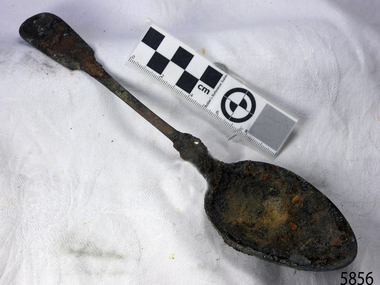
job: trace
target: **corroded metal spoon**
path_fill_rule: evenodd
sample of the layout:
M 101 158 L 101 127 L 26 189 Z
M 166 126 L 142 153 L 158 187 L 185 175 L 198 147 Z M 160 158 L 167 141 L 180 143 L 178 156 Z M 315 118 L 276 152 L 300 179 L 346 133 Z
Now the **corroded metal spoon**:
M 334 204 L 316 188 L 299 176 L 281 167 L 261 162 L 245 161 L 229 164 L 214 159 L 209 153 L 206 146 L 197 138 L 189 134 L 181 133 L 161 119 L 126 90 L 109 75 L 95 59 L 93 50 L 81 37 L 60 18 L 50 13 L 42 13 L 27 19 L 20 27 L 20 36 L 34 47 L 64 66 L 72 70 L 82 70 L 100 82 L 136 111 L 173 142 L 173 146 L 180 154 L 181 158 L 193 164 L 208 182 L 208 190 L 205 196 L 205 210 L 211 222 L 228 245 L 241 252 L 278 264 L 302 270 L 320 271 L 335 270 L 347 266 L 355 259 L 357 252 L 357 244 L 355 236 L 348 222 Z

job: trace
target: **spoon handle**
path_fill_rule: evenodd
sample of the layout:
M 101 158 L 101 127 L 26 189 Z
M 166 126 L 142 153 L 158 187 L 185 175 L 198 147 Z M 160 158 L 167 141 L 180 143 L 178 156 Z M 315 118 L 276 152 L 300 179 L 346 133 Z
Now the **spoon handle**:
M 69 69 L 74 70 L 82 70 L 97 80 L 101 83 L 159 130 L 174 143 L 179 136 L 179 132 L 159 117 L 124 88 L 105 71 L 101 65 L 95 58 L 93 49 L 67 24 L 61 19 L 55 15 L 48 13 L 41 13 L 26 20 L 21 26 L 19 31 L 22 38 L 42 52 Z
M 211 171 L 213 171 L 215 167 L 215 159 L 211 157 L 206 146 L 197 138 L 190 134 L 180 132 L 167 123 L 163 120 L 137 99 L 128 91 L 115 80 L 111 77 L 103 76 L 94 78 L 96 79 L 131 107 L 174 143 L 173 146 L 180 154 L 181 158 L 193 164 L 201 173 L 207 179 Z
M 215 166 L 215 161 L 209 153 L 206 146 L 197 138 L 189 134 L 180 132 L 167 123 L 137 99 L 106 72 L 100 63 L 96 61 L 93 49 L 66 23 L 56 15 L 48 13 L 42 13 L 31 17 L 25 21 L 20 27 L 19 32 L 21 37 L 28 43 L 48 56 L 52 59 L 71 70 L 82 70 L 102 84 L 127 104 L 173 142 L 173 146 L 180 154 L 181 158 L 195 165 L 202 174 L 207 178 L 211 169 Z
M 111 77 L 108 78 L 103 77 L 99 78 L 95 78 L 123 101 L 127 104 L 144 118 L 163 134 L 174 143 L 177 141 L 181 133 L 167 123 L 147 107 L 142 103 L 128 91 L 115 80 Z

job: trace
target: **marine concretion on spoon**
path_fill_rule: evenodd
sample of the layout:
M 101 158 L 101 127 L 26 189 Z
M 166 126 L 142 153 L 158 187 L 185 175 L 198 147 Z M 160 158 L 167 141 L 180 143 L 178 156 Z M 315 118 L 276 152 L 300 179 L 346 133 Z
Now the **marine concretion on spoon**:
M 82 70 L 100 82 L 147 120 L 173 142 L 173 146 L 180 154 L 181 158 L 193 164 L 208 182 L 208 189 L 205 198 L 205 210 L 210 220 L 227 244 L 239 251 L 275 263 L 302 270 L 325 271 L 338 269 L 346 266 L 354 260 L 357 252 L 357 244 L 353 231 L 344 216 L 330 200 L 312 185 L 297 175 L 281 167 L 261 162 L 245 161 L 229 164 L 217 160 L 210 155 L 205 145 L 197 138 L 189 134 L 179 132 L 156 115 L 126 90 L 109 75 L 95 59 L 93 50 L 81 37 L 60 18 L 50 13 L 41 13 L 26 20 L 20 27 L 20 36 L 34 47 L 64 66 L 72 70 Z

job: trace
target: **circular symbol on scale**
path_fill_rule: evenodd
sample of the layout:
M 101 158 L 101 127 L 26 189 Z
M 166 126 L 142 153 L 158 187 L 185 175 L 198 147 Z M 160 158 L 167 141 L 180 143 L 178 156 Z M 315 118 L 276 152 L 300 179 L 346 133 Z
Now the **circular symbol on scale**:
M 255 99 L 251 92 L 243 88 L 235 88 L 228 91 L 223 97 L 221 103 L 221 109 L 225 117 L 229 120 L 233 122 L 240 123 L 244 122 L 248 120 L 252 117 L 254 113 L 256 108 L 256 104 Z

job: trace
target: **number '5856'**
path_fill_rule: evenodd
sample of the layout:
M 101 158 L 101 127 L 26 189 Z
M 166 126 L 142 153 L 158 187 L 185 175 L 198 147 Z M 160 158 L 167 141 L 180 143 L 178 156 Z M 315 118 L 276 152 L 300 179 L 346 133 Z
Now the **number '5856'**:
M 349 272 L 351 273 L 346 272 L 342 272 L 341 274 L 341 278 L 342 278 L 344 282 L 342 284 L 342 282 L 339 284 L 344 285 L 372 285 L 374 280 L 373 281 L 372 275 L 371 277 L 372 272 L 367 273 L 369 274 L 363 275 L 365 274 L 364 272 L 360 272 L 357 274 L 354 272 Z

